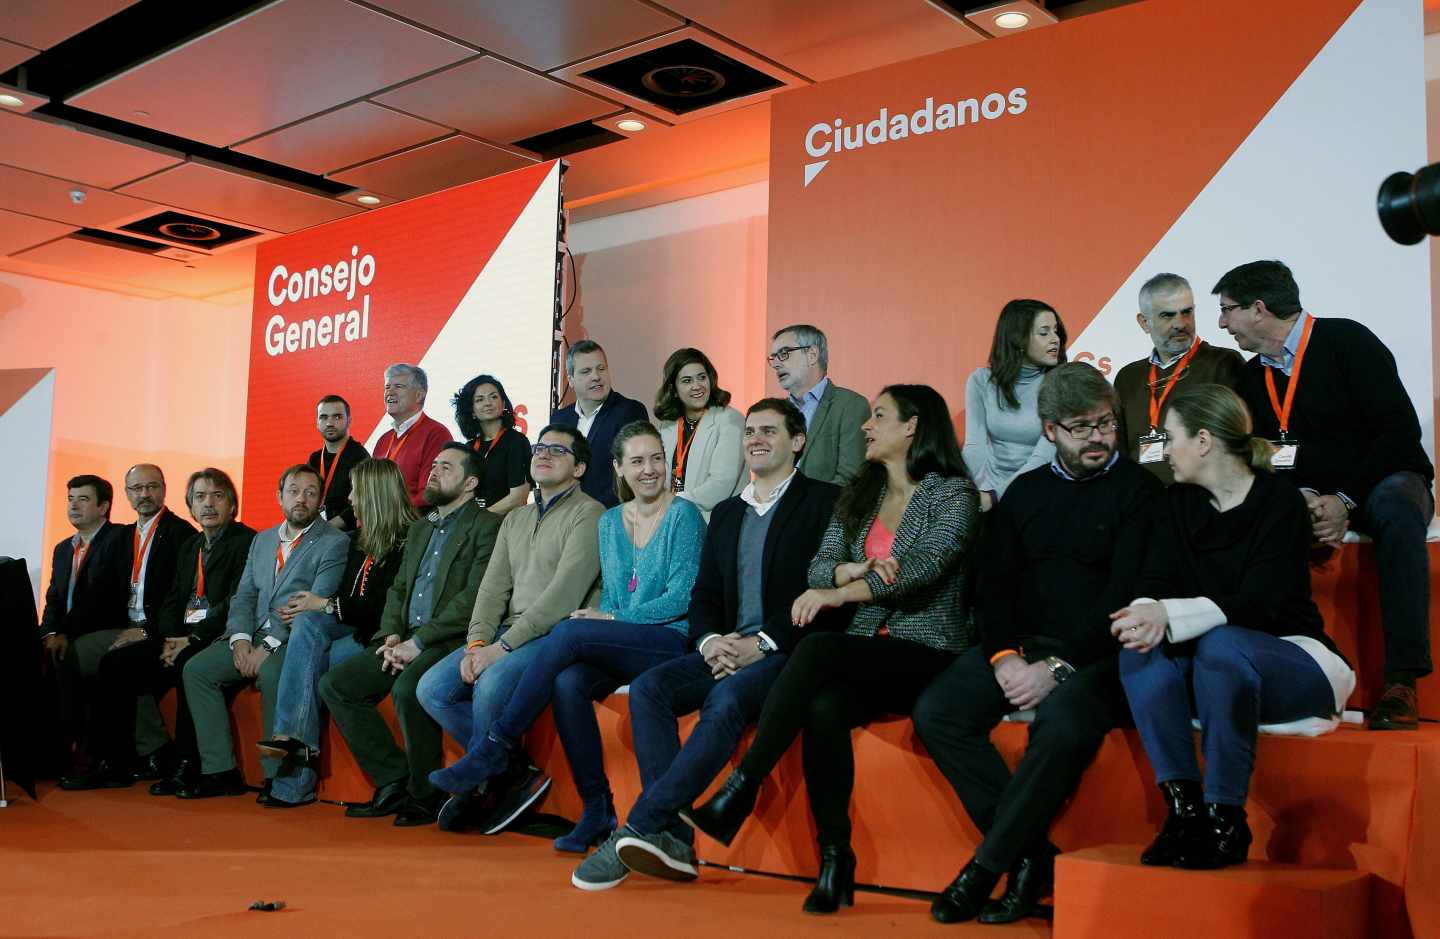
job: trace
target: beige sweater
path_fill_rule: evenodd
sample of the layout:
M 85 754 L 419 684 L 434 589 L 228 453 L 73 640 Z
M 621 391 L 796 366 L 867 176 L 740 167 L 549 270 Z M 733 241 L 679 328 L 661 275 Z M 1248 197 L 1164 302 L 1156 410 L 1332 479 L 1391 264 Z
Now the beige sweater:
M 576 486 L 552 504 L 542 517 L 535 502 L 508 513 L 501 526 L 497 542 L 477 592 L 468 631 L 467 644 L 493 642 L 501 625 L 509 625 L 505 641 L 512 649 L 541 636 L 576 609 L 584 606 L 593 591 L 598 591 L 600 570 L 597 522 L 605 508 Z

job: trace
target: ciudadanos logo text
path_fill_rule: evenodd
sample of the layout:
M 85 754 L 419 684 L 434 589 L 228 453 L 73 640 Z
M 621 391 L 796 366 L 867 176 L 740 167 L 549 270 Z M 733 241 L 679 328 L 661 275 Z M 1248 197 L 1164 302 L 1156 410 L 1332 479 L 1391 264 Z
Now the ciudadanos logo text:
M 805 133 L 805 150 L 814 161 L 804 165 L 804 186 L 808 187 L 821 170 L 844 153 L 916 136 L 941 132 L 1024 113 L 1028 105 L 1026 88 L 1016 87 L 1005 93 L 995 92 L 980 98 L 967 98 L 935 104 L 935 97 L 928 97 L 918 109 L 891 114 L 889 108 L 882 108 L 873 119 L 848 123 L 842 118 L 814 124 Z

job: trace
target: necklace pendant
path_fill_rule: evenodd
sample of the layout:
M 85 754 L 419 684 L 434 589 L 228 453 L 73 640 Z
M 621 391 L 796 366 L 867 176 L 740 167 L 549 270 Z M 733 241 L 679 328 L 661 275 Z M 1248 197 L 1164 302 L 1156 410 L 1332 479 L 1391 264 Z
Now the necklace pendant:
M 638 573 L 632 570 L 632 574 L 628 584 L 628 592 L 633 593 L 638 589 Z

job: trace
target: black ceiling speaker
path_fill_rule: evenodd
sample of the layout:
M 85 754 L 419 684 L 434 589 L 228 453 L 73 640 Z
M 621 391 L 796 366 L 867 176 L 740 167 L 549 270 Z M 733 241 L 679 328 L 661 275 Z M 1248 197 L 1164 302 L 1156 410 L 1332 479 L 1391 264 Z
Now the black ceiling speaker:
M 585 77 L 653 105 L 659 109 L 678 115 L 783 86 L 781 81 L 693 39 L 687 38 L 582 72 Z

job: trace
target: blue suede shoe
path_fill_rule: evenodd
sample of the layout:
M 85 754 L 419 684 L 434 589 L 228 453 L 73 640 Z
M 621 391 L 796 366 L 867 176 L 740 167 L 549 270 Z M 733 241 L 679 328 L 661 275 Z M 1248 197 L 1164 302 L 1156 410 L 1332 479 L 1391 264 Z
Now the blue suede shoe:
M 444 792 L 455 794 L 470 792 L 492 778 L 501 775 L 509 764 L 513 747 L 498 737 L 488 734 L 478 746 L 474 746 L 457 762 L 447 767 L 430 773 L 428 777 L 431 783 Z
M 591 848 L 604 842 L 617 827 L 618 820 L 614 811 L 612 798 L 608 795 L 598 798 L 584 800 L 582 814 L 573 830 L 566 835 L 555 839 L 553 843 L 556 850 L 571 853 L 584 854 Z

